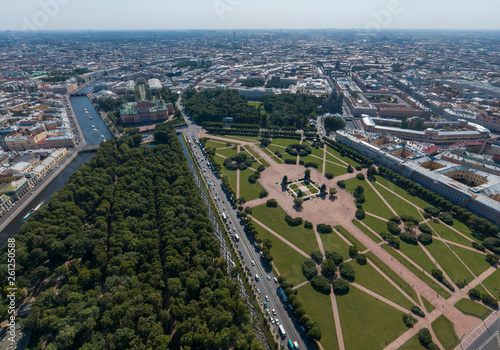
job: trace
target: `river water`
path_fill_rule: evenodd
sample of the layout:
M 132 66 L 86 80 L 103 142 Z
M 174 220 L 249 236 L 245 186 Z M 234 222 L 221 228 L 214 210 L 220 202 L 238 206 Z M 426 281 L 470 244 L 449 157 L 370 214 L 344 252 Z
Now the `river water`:
M 22 223 L 21 219 L 32 209 L 41 203 L 46 204 L 54 192 L 63 187 L 68 180 L 71 174 L 79 168 L 83 164 L 91 160 L 94 153 L 79 154 L 38 196 L 31 201 L 21 213 L 14 218 L 11 222 L 0 234 L 0 246 L 3 246 L 8 238 L 14 234 L 19 232 Z M 70 101 L 78 121 L 84 137 L 88 145 L 100 144 L 104 139 L 109 139 L 113 137 L 106 125 L 90 101 L 86 96 L 72 96 Z M 82 92 L 88 92 L 94 86 L 92 85 L 83 89 Z M 85 113 L 85 107 L 90 114 Z M 93 130 L 92 126 L 96 127 Z

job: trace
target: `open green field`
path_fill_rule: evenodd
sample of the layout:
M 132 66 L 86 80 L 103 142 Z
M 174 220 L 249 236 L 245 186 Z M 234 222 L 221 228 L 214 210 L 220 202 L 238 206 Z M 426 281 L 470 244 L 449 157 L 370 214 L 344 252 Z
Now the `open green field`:
M 455 252 L 468 268 L 473 272 L 475 276 L 479 276 L 483 272 L 491 266 L 485 259 L 486 256 L 480 253 L 469 250 L 456 246 L 449 244 L 450 248 Z
M 392 182 L 386 179 L 381 176 L 375 176 L 378 183 L 382 185 L 395 192 L 404 198 L 405 198 L 416 205 L 422 209 L 423 209 L 428 206 L 433 206 L 433 205 L 417 196 L 412 195 L 407 192 L 406 190 Z
M 294 285 L 298 285 L 306 280 L 302 272 L 302 263 L 305 258 L 300 254 L 256 223 L 254 221 L 254 224 L 259 234 L 259 236 L 262 240 L 269 239 L 272 241 L 271 255 L 273 256 L 273 262 L 276 266 L 280 274 L 286 277 L 288 281 Z
M 351 166 L 355 167 L 360 164 L 350 158 L 346 156 L 341 156 L 340 153 L 328 145 L 327 146 L 327 152 L 340 159 L 346 163 L 351 165 Z M 332 158 L 331 160 L 333 160 Z
M 368 289 L 384 297 L 409 310 L 414 304 L 402 294 L 391 284 L 370 265 L 360 265 L 354 262 L 350 264 L 352 265 L 355 271 L 355 282 Z
M 433 330 L 437 338 L 441 344 L 446 350 L 450 350 L 459 344 L 459 339 L 455 332 L 453 323 L 443 315 L 440 315 L 431 325 Z
M 318 322 L 320 326 L 322 336 L 320 342 L 325 350 L 339 350 L 338 342 L 331 303 L 330 296 L 316 292 L 309 283 L 303 286 L 298 289 L 298 299 L 302 304 L 306 314 L 310 316 Z
M 455 283 L 459 280 L 464 280 L 470 282 L 474 278 L 471 274 L 466 268 L 447 246 L 442 242 L 435 239 L 432 244 L 426 246 L 427 250 L 429 251 L 438 263 L 445 271 L 448 275 Z
M 425 346 L 424 348 L 420 343 L 418 339 L 418 335 L 416 334 L 411 338 L 397 350 L 425 350 Z
M 412 272 L 424 282 L 427 284 L 439 294 L 444 298 L 447 299 L 452 295 L 435 281 L 423 273 L 422 270 L 416 267 L 398 253 L 391 247 L 386 244 L 383 244 L 382 247 L 385 250 Z
M 336 296 L 342 327 L 345 348 L 350 350 L 383 349 L 408 329 L 402 321 L 402 313 L 370 295 L 365 293 L 350 285 L 350 290 L 348 294 L 341 296 Z
M 286 147 L 292 144 L 300 144 L 300 140 L 298 139 L 287 139 L 279 138 L 276 138 L 272 139 L 272 145 L 279 145 L 285 147 Z M 285 151 L 284 147 L 283 149 L 282 147 L 283 151 Z
M 453 227 L 468 237 L 479 243 L 483 242 L 481 241 L 483 240 L 479 239 L 473 235 L 470 229 L 463 223 L 455 219 L 453 219 Z
M 218 149 L 216 150 L 216 154 L 220 155 L 227 158 L 230 158 L 237 155 L 237 149 L 233 149 L 232 147 L 230 148 Z
M 361 252 L 366 250 L 366 247 L 349 232 L 343 227 L 341 226 L 335 226 L 335 230 L 336 229 L 354 245 L 356 245 L 359 251 Z
M 427 224 L 432 227 L 437 234 L 442 238 L 451 241 L 470 247 L 471 246 L 471 242 L 442 223 L 441 222 L 437 223 L 432 220 L 429 220 Z
M 256 102 L 248 101 L 247 104 L 251 106 L 253 106 L 257 108 L 261 105 L 261 102 Z
M 286 159 L 291 159 L 296 161 L 297 159 L 297 157 L 296 156 L 292 156 L 285 151 L 285 148 L 273 145 L 270 145 L 266 148 L 269 150 L 274 154 L 275 151 L 279 151 L 282 155 L 281 159 L 284 161 Z
M 428 300 L 423 297 L 421 297 L 426 310 L 427 310 L 428 313 L 432 312 L 435 308 Z
M 324 153 L 324 152 L 323 148 L 318 148 L 320 149 L 312 147 L 312 154 L 323 159 Z
M 308 254 L 319 249 L 313 230 L 306 230 L 303 225 L 295 227 L 293 227 L 287 224 L 284 219 L 286 214 L 280 207 L 276 208 L 269 208 L 264 204 L 253 208 L 252 216 L 253 216 L 257 219 L 287 240 Z
M 488 277 L 483 282 L 484 287 L 487 288 L 490 293 L 496 298 L 500 300 L 500 269 L 498 269 Z
M 366 200 L 363 205 L 363 209 L 367 212 L 371 213 L 384 218 L 389 219 L 394 215 L 390 209 L 385 205 L 380 198 L 370 186 L 366 182 L 366 180 L 359 180 L 356 178 L 345 181 L 346 189 L 351 193 L 353 193 L 356 187 L 360 185 L 364 187 L 364 195 Z
M 349 258 L 349 245 L 340 237 L 334 232 L 327 234 L 320 234 L 321 239 L 324 249 L 336 252 L 344 257 L 345 260 Z
M 333 173 L 335 177 L 336 176 L 339 176 L 347 173 L 347 169 L 346 167 L 342 167 L 327 161 L 325 163 L 325 173 Z
M 265 166 L 268 167 L 271 165 L 264 159 L 254 150 L 249 146 L 246 146 L 243 148 L 257 160 Z M 256 145 L 255 147 L 257 147 Z M 256 166 L 258 166 L 257 164 Z
M 227 176 L 229 180 L 229 182 L 234 192 L 235 190 L 236 192 L 237 172 L 238 171 L 230 171 L 228 170 L 222 165 L 224 160 L 223 158 L 216 155 L 214 158 L 216 162 L 216 163 L 221 165 L 221 172 L 222 176 Z
M 206 144 L 205 142 L 205 147 L 209 148 L 213 148 L 217 149 L 219 148 L 223 148 L 227 147 L 226 144 L 226 142 L 215 140 L 207 140 Z
M 387 232 L 387 222 L 371 216 L 370 215 L 366 215 L 364 220 L 363 218 L 362 222 L 364 223 L 368 226 L 373 230 L 379 234 L 383 232 Z
M 387 276 L 394 282 L 409 296 L 417 303 L 419 302 L 418 298 L 414 289 L 410 285 L 409 283 L 404 280 L 396 273 L 385 264 L 376 256 L 371 252 L 366 253 L 366 255 L 369 260 L 375 265 Z
M 263 188 L 258 181 L 256 183 L 252 184 L 248 181 L 248 177 L 256 172 L 252 171 L 254 170 L 247 169 L 240 172 L 240 197 L 245 197 L 246 200 L 249 201 L 253 199 L 259 198 L 259 194 Z
M 300 157 L 300 160 L 305 162 L 304 163 L 304 164 L 308 162 L 316 163 L 318 166 L 317 168 L 311 167 L 309 167 L 311 170 L 314 169 L 321 173 L 323 168 L 323 163 L 322 159 L 319 159 L 310 155 L 309 155 L 305 157 Z
M 432 270 L 436 268 L 434 264 L 425 253 L 422 248 L 418 245 L 414 245 L 401 241 L 400 244 L 400 251 L 404 254 L 410 259 L 421 267 L 425 269 L 428 273 L 432 273 Z
M 485 316 L 491 314 L 492 310 L 481 304 L 472 300 L 467 298 L 462 298 L 464 299 L 459 300 L 454 306 L 459 310 L 466 315 L 468 315 L 476 317 L 480 319 L 481 319 Z
M 408 215 L 412 216 L 420 221 L 424 220 L 419 211 L 412 205 L 399 197 L 388 191 L 381 186 L 377 185 L 377 182 L 374 182 L 374 185 L 377 190 L 386 200 L 398 214 L 400 216 L 404 215 Z
M 355 219 L 352 220 L 353 224 L 366 234 L 368 237 L 377 243 L 380 243 L 382 240 L 374 234 L 367 228 L 366 228 L 364 224 L 359 221 Z

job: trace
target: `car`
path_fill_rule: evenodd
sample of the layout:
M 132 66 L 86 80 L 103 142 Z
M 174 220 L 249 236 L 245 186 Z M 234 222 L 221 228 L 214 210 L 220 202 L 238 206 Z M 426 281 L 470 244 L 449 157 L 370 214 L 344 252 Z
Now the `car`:
M 267 278 L 270 282 L 271 279 L 269 275 L 267 275 Z
M 255 266 L 255 262 L 253 259 L 251 262 L 252 266 Z
M 275 322 L 273 318 L 271 318 L 271 324 L 274 324 Z
M 233 224 L 231 223 L 233 222 L 229 221 L 230 224 Z
M 260 289 L 257 289 L 257 293 L 260 294 Z
M 275 309 L 272 309 L 273 316 L 274 315 L 276 315 L 276 313 Z
M 278 283 L 278 281 L 276 277 L 274 277 L 274 282 L 277 283 Z
M 269 301 L 269 299 L 267 295 L 265 295 L 265 300 L 268 301 Z
M 255 279 L 258 283 L 259 280 L 259 278 L 258 274 L 255 274 Z
M 236 230 L 237 229 L 233 228 L 233 232 L 236 232 Z
M 285 311 L 286 309 L 286 305 L 283 304 L 283 307 Z
M 224 204 L 224 201 L 221 202 Z
M 263 304 L 265 309 L 267 309 L 267 304 L 265 301 Z
M 281 324 L 279 323 L 279 319 L 277 318 L 275 319 L 276 325 L 277 325 Z

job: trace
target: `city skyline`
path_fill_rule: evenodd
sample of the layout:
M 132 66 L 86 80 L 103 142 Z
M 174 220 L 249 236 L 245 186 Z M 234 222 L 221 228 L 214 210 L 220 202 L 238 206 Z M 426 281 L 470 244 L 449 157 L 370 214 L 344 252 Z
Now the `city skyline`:
M 500 29 L 496 16 L 500 9 L 500 4 L 491 0 L 479 0 L 473 8 L 469 2 L 445 0 L 435 4 L 429 0 L 418 1 L 406 0 L 373 1 L 361 0 L 355 3 L 335 2 L 319 0 L 307 4 L 298 0 L 285 1 L 277 0 L 270 4 L 262 0 L 247 1 L 241 0 L 194 0 L 189 2 L 173 3 L 168 1 L 150 0 L 140 4 L 113 0 L 104 3 L 91 0 L 84 3 L 73 0 L 31 0 L 21 3 L 11 3 L 4 10 L 0 30 L 24 30 L 28 31 L 51 30 L 120 30 L 225 29 L 362 29 L 366 30 L 381 29 L 450 29 L 495 30 Z

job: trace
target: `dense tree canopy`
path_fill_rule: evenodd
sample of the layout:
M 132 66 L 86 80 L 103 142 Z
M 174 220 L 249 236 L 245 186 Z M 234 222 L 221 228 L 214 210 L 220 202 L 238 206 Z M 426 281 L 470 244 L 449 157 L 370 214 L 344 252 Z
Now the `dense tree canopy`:
M 48 349 L 225 349 L 262 349 L 254 334 L 247 304 L 240 296 L 238 283 L 229 277 L 227 263 L 221 255 L 206 208 L 195 185 L 175 133 L 170 129 L 160 127 L 155 136 L 160 145 L 146 148 L 135 145 L 131 136 L 104 142 L 94 158 L 73 174 L 69 182 L 51 198 L 50 202 L 33 215 L 16 236 L 17 288 L 25 288 L 37 298 L 24 326 L 33 331 L 32 349 L 40 349 L 45 341 Z M 6 270 L 6 254 L 0 259 L 0 268 Z M 2 285 L 8 285 L 5 273 L 0 276 Z

